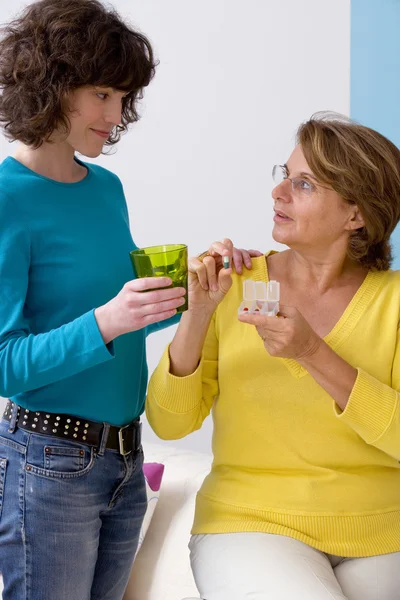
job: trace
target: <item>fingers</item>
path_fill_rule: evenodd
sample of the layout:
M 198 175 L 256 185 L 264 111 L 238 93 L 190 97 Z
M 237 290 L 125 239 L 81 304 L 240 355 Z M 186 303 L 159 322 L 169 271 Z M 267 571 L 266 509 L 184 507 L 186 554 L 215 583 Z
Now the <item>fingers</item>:
M 189 260 L 189 271 L 196 274 L 202 288 L 207 291 L 207 290 L 218 291 L 219 287 L 219 279 L 217 273 L 217 269 L 216 260 L 210 255 L 203 255 L 203 258 L 196 257 Z M 231 273 L 231 269 L 221 269 L 230 273 Z
M 252 264 L 251 257 L 248 251 L 241 249 L 240 251 L 242 255 L 243 261 L 247 269 L 251 269 L 252 268 Z
M 209 255 L 209 254 L 208 250 L 207 250 L 203 252 L 196 256 L 198 257 L 195 257 L 201 261 L 207 256 Z
M 295 318 L 298 313 L 299 315 L 299 311 L 296 308 L 292 306 L 284 305 L 280 303 L 279 306 L 279 311 L 278 315 L 281 317 L 290 318 Z
M 265 323 L 266 324 L 270 322 L 271 321 L 276 321 L 275 317 L 265 316 L 267 315 L 255 314 L 250 314 L 246 312 L 246 313 L 241 314 L 237 317 L 241 322 L 253 325 L 257 327 L 258 326 Z
M 283 319 L 279 319 L 272 317 L 261 315 L 239 315 L 239 321 L 255 326 L 257 333 L 260 337 L 268 351 L 273 355 L 275 354 L 271 349 L 275 347 L 280 347 L 285 336 L 285 332 L 282 323 Z
M 235 270 L 238 274 L 242 274 L 242 268 L 243 260 L 241 252 L 242 251 L 236 248 L 233 248 L 233 265 L 235 269 Z
M 214 277 L 214 269 L 217 273 L 220 270 L 222 262 L 226 270 L 231 274 L 229 270 L 232 265 L 240 276 L 243 271 L 243 264 L 248 269 L 252 268 L 251 256 L 262 256 L 263 254 L 256 250 L 235 249 L 232 242 L 229 238 L 225 238 L 221 241 L 216 241 L 212 243 L 208 251 L 201 254 L 195 259 L 192 259 L 192 264 L 193 272 L 196 272 L 201 286 L 206 290 L 211 289 L 217 291 L 213 284 L 219 279 L 220 273 Z M 220 261 L 222 256 L 222 258 L 228 257 L 232 262 L 227 269 L 224 261 Z M 216 260 L 216 265 L 210 262 L 210 257 Z M 205 267 L 203 270 L 198 263 L 202 263 Z M 208 282 L 208 288 L 206 282 L 206 274 Z M 228 279 L 225 281 L 228 283 Z
M 282 345 L 282 338 L 280 334 L 268 332 L 262 331 L 257 330 L 258 335 L 259 335 L 263 342 L 269 346 L 278 346 Z
M 207 255 L 213 256 L 215 258 L 218 256 L 224 257 L 225 256 L 232 257 L 235 269 L 240 275 L 242 271 L 242 265 L 245 264 L 246 268 L 251 269 L 252 267 L 251 257 L 256 257 L 263 256 L 263 253 L 257 250 L 252 249 L 248 250 L 234 248 L 233 243 L 229 238 L 225 238 L 221 241 L 216 241 L 212 243 L 208 251 L 201 253 L 197 258 L 202 262 Z
M 175 315 L 177 311 L 175 310 L 171 310 L 167 311 L 155 314 L 150 314 L 143 317 L 143 327 L 145 327 L 151 324 L 169 319 Z
M 250 255 L 247 250 L 241 249 L 233 248 L 233 262 L 235 269 L 238 274 L 242 274 L 243 263 L 247 269 L 252 269 L 252 264 Z
M 146 304 L 141 307 L 141 312 L 143 317 L 151 315 L 157 316 L 157 321 L 159 315 L 164 313 L 168 313 L 172 311 L 176 312 L 176 309 L 181 306 L 185 303 L 185 299 L 181 297 L 179 298 L 153 303 Z
M 282 329 L 283 325 L 282 321 L 288 319 L 294 320 L 300 315 L 299 311 L 295 307 L 286 305 L 279 304 L 279 312 L 277 316 L 278 318 L 260 314 L 254 314 L 244 313 L 238 317 L 240 321 L 251 324 L 255 326 L 260 326 L 260 324 L 264 324 L 264 325 L 272 330 L 278 331 Z
M 217 241 L 212 243 L 208 251 L 201 254 L 197 257 L 203 263 L 207 256 L 211 256 L 218 260 L 219 257 L 232 257 L 233 266 L 238 274 L 242 274 L 244 264 L 247 269 L 251 269 L 252 267 L 251 257 L 255 257 L 264 255 L 260 251 L 240 249 L 234 248 L 232 241 L 228 238 L 224 238 L 221 242 Z
M 138 282 L 143 280 L 139 279 L 127 283 L 124 287 L 128 304 L 138 307 L 167 301 L 180 299 L 186 295 L 186 289 L 182 287 L 169 288 L 153 290 L 153 288 L 146 288 L 142 290 L 135 289 L 139 286 L 133 286 L 129 284 Z
M 218 288 L 225 294 L 228 292 L 232 285 L 232 269 L 230 268 L 228 269 L 222 269 L 219 271 L 218 278 Z
M 233 252 L 233 244 L 231 240 L 227 238 L 225 238 L 220 242 L 217 241 L 212 243 L 208 251 L 209 254 L 214 257 L 217 256 L 226 256 L 231 257 Z
M 210 256 L 203 259 L 203 264 L 205 267 L 207 275 L 209 289 L 213 291 L 218 291 L 219 288 L 218 283 L 216 271 L 216 264 L 214 259 Z
M 194 274 L 197 276 L 200 286 L 206 291 L 209 289 L 208 282 L 207 270 L 205 264 L 203 263 L 205 256 L 202 261 L 198 257 L 194 257 L 189 260 L 189 272 Z
M 263 315 L 242 314 L 237 317 L 241 322 L 255 326 L 257 329 L 262 328 L 266 331 L 281 333 L 285 325 L 282 321 L 284 321 L 284 319 Z
M 152 289 L 157 289 L 167 287 L 172 285 L 172 280 L 167 277 L 146 277 L 144 278 L 138 278 L 127 282 L 124 287 L 130 290 L 135 292 L 144 291 Z

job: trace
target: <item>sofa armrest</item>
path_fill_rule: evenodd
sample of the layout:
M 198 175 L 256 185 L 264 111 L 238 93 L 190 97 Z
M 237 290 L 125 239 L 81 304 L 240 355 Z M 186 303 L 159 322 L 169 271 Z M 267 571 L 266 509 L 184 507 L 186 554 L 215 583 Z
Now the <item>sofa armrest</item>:
M 160 462 L 166 465 L 160 491 L 160 498 L 142 546 L 134 563 L 124 600 L 178 600 L 185 597 L 198 596 L 190 566 L 188 545 L 193 518 L 196 494 L 210 469 L 212 457 L 208 455 L 174 448 L 160 444 L 145 445 L 145 461 Z

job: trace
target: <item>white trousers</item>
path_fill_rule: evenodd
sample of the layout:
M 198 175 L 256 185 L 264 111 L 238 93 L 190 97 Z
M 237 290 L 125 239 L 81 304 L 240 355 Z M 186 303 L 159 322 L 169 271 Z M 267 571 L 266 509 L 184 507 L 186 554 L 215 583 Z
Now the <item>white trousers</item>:
M 345 558 L 328 555 L 290 537 L 261 533 L 232 533 L 228 534 L 194 535 L 189 544 L 192 568 L 196 584 L 203 600 L 400 600 L 400 552 L 367 558 Z

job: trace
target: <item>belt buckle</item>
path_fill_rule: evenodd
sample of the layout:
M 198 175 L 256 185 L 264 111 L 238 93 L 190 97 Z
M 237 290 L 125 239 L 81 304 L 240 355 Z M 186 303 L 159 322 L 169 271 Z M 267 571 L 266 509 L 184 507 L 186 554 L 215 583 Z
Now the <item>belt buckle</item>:
M 123 431 L 132 425 L 130 424 L 120 428 L 118 432 L 119 444 L 119 451 L 121 455 L 125 456 L 129 455 L 132 451 L 133 450 L 125 451 L 124 444 Z

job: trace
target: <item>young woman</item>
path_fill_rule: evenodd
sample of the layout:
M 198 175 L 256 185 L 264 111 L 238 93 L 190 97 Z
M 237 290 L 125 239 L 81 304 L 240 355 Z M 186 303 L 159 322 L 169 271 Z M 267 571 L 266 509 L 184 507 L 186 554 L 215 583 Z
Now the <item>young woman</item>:
M 138 120 L 136 101 L 152 78 L 155 66 L 152 49 L 146 37 L 126 25 L 116 13 L 94 0 L 43 0 L 30 5 L 19 19 L 6 26 L 0 43 L 0 119 L 9 138 L 20 142 L 14 157 L 8 157 L 0 166 L 0 395 L 11 398 L 0 425 L 0 568 L 4 581 L 3 600 L 117 600 L 122 598 L 136 548 L 146 504 L 139 417 L 143 410 L 147 376 L 145 338 L 148 333 L 175 321 L 176 308 L 183 304 L 184 288 L 165 289 L 171 280 L 156 278 L 134 280 L 128 252 L 134 249 L 122 185 L 118 178 L 107 170 L 78 160 L 76 153 L 96 158 L 106 145 L 116 144 L 128 125 Z

